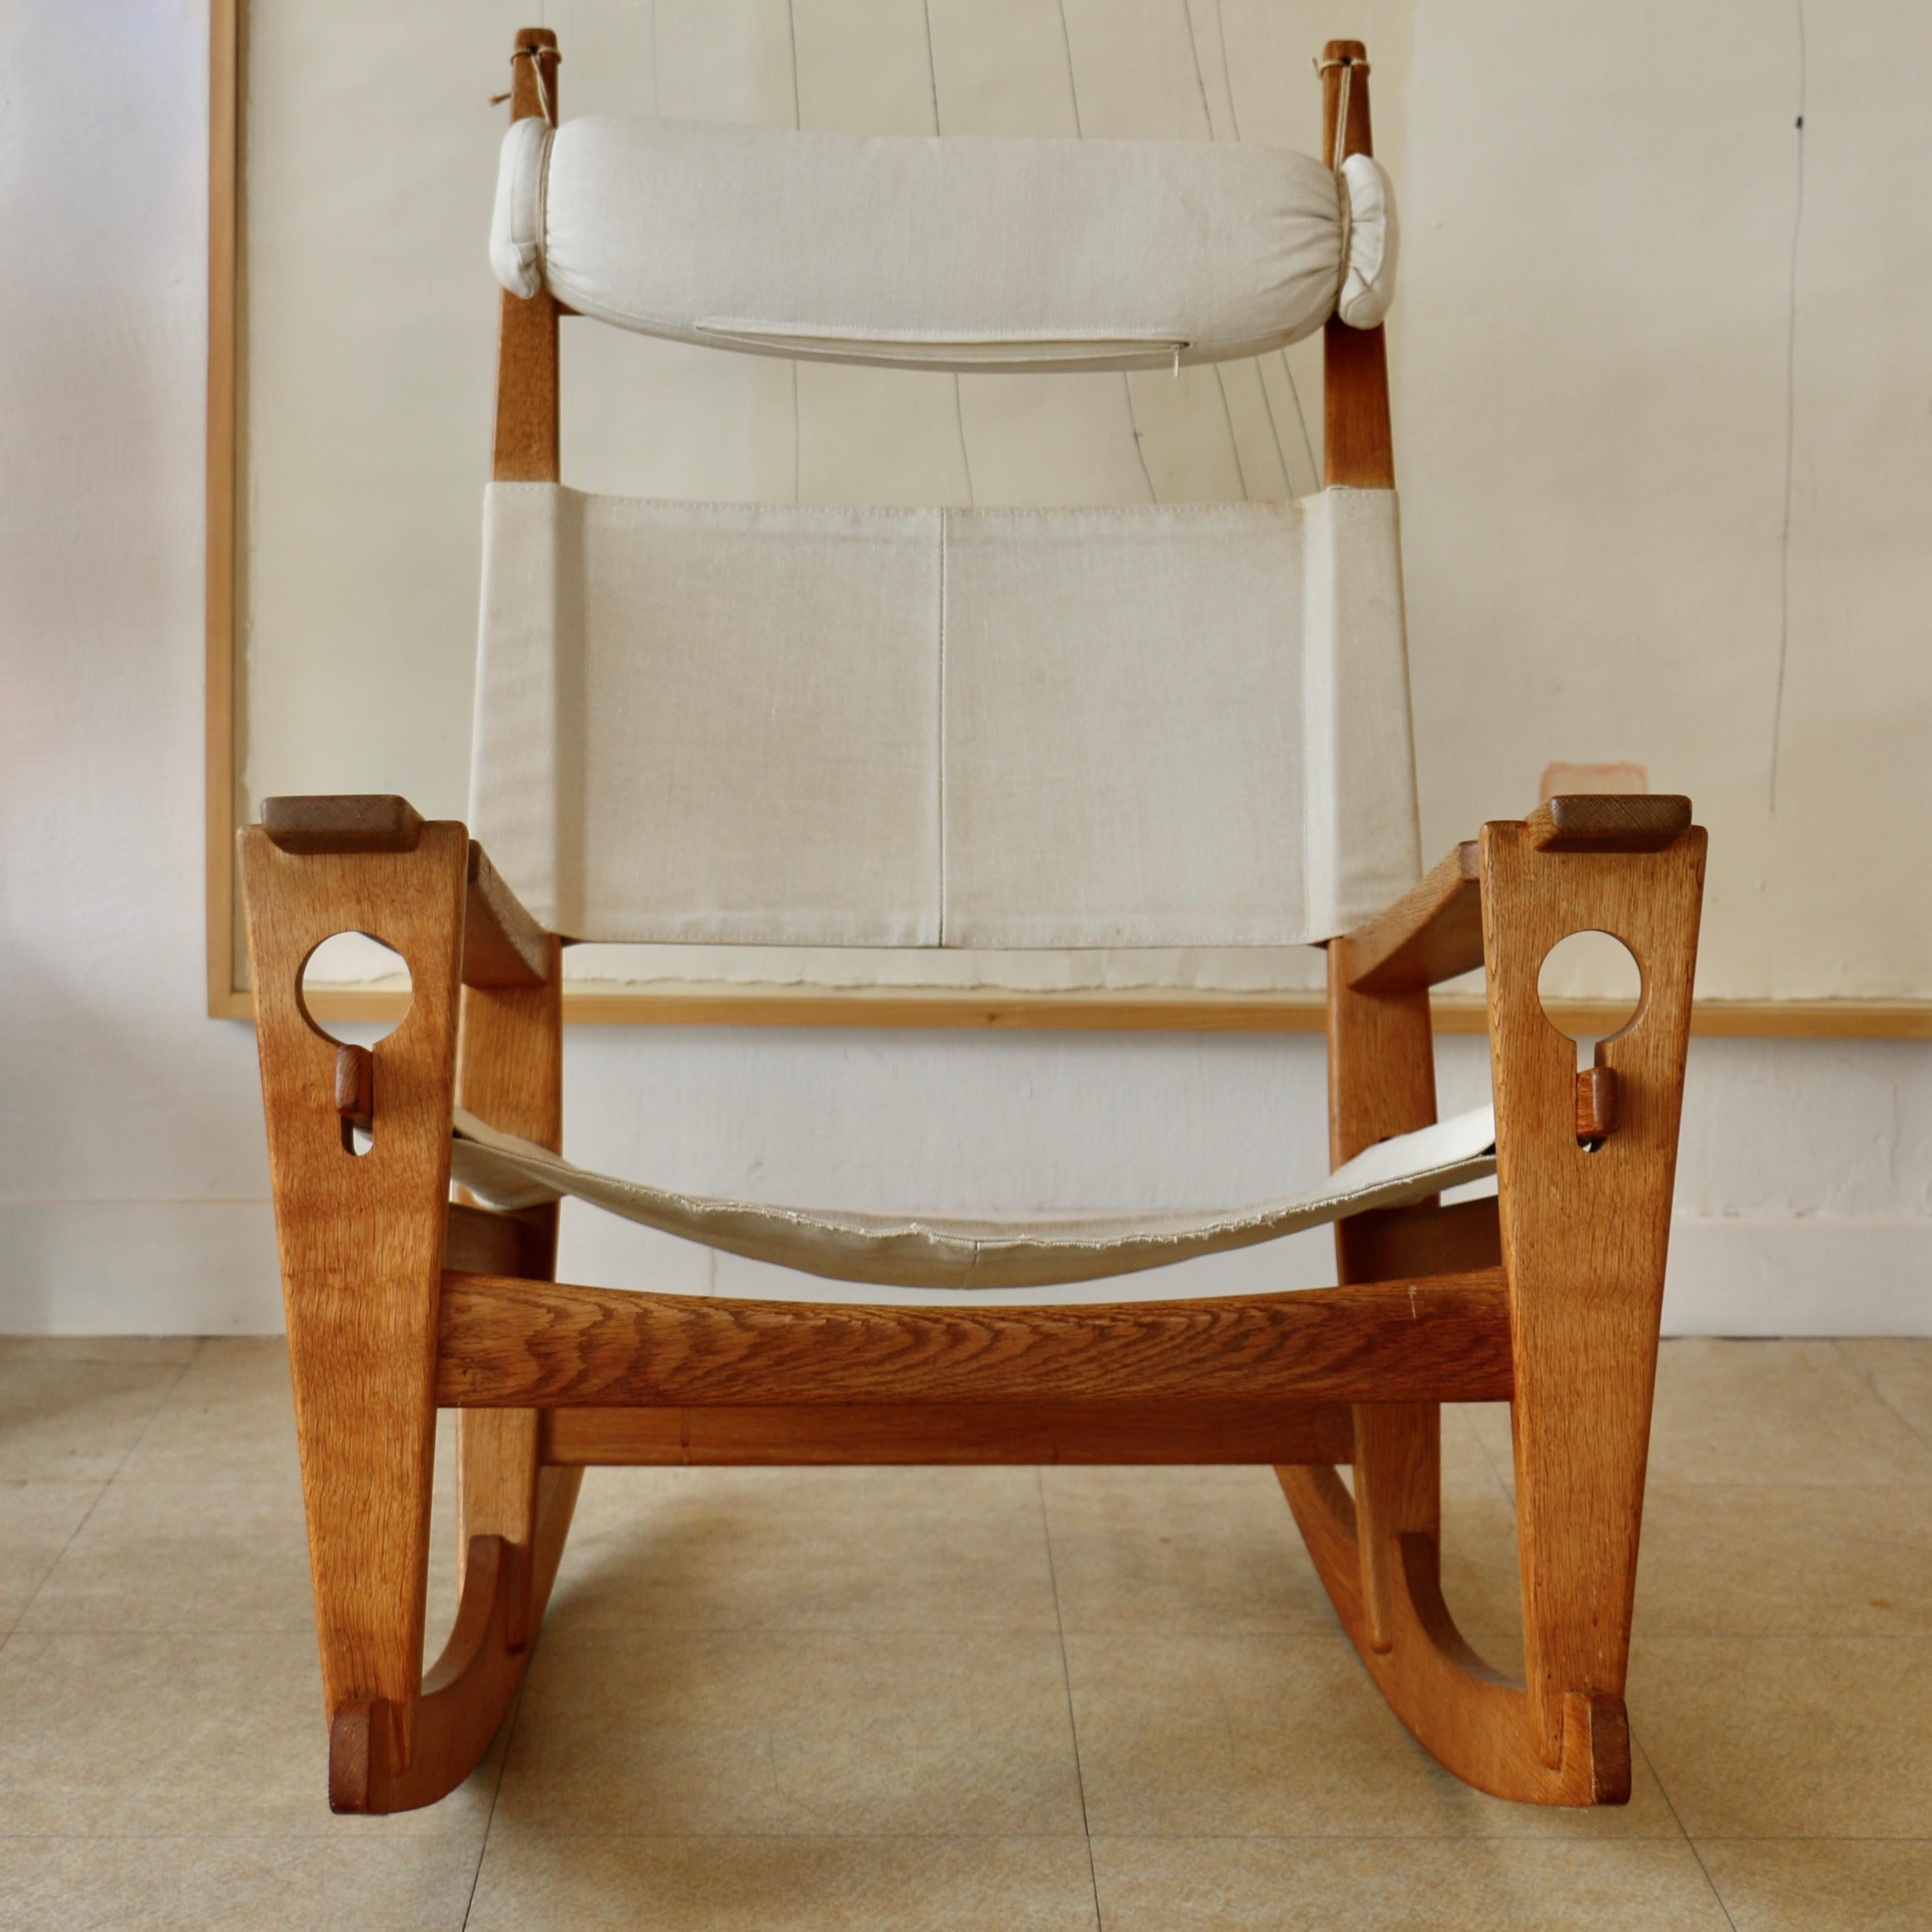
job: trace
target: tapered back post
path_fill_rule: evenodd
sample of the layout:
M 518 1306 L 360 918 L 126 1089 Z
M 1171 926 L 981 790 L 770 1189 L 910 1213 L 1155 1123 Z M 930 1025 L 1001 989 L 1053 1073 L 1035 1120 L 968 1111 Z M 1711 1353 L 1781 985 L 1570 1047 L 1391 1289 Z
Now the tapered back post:
M 558 305 L 547 289 L 541 288 L 529 298 L 501 292 L 492 476 L 496 481 L 560 482 Z M 558 53 L 556 34 L 546 28 L 518 28 L 512 52 L 510 104 L 512 122 L 546 113 L 554 124 L 558 116 Z
M 1395 484 L 1384 328 L 1358 329 L 1331 315 L 1324 326 L 1324 485 L 1390 489 Z M 1325 44 L 1320 65 L 1323 93 L 1323 159 L 1337 158 L 1336 127 L 1346 94 L 1346 122 L 1340 155 L 1372 153 L 1366 51 L 1360 41 L 1337 40 Z

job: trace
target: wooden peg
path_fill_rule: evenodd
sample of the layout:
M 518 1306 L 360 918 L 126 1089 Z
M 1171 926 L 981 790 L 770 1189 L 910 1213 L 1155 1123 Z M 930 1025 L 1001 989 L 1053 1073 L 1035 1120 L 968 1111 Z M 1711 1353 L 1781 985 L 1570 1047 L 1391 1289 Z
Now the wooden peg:
M 1594 1066 L 1577 1072 L 1576 1090 L 1576 1137 L 1580 1144 L 1600 1142 L 1611 1133 L 1616 1124 L 1618 1091 L 1615 1070 L 1606 1066 Z
M 334 1098 L 335 1109 L 346 1126 L 370 1131 L 373 1123 L 373 1054 L 366 1046 L 345 1044 L 338 1046 L 334 1069 Z

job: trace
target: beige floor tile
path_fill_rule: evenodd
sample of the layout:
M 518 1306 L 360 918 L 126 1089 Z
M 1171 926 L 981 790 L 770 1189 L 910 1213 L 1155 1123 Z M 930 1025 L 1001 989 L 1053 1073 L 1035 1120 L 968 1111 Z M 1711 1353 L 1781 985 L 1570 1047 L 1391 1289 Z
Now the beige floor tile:
M 256 1482 L 300 1480 L 286 1345 L 280 1337 L 213 1338 L 206 1342 L 128 1461 L 124 1472 L 131 1480 L 187 1481 L 220 1478 Z
M 1652 1478 L 1667 1482 L 1871 1484 L 1932 1480 L 1932 1445 L 1916 1436 L 1830 1341 L 1731 1341 L 1696 1339 L 1669 1342 L 1660 1352 L 1649 1467 Z
M 98 1360 L 27 1354 L 0 1360 L 0 1480 L 103 1481 L 113 1475 L 185 1371 L 180 1363 L 140 1358 Z
M 1061 1619 L 1066 1630 L 1094 1633 L 1328 1630 L 1335 1618 L 1271 1469 L 1252 1467 L 1061 1467 L 1042 1472 Z
M 1932 1442 L 1932 1339 L 1846 1338 L 1835 1343 L 1839 1352 L 1863 1374 L 1884 1400 L 1925 1439 Z
M 42 1634 L 16 1631 L 0 1649 L 0 1835 L 123 1836 L 162 1834 L 232 1837 L 300 1834 L 481 1837 L 496 1773 L 494 1756 L 458 1793 L 432 1810 L 387 1820 L 333 1819 L 326 1808 L 325 1737 L 314 1640 L 299 1633 L 208 1636 Z
M 467 1926 L 474 1932 L 952 1932 L 955 1928 L 998 1928 L 1000 1932 L 1095 1932 L 1096 1924 L 1087 1846 L 1078 1835 L 1012 1838 L 562 1838 L 518 1832 L 500 1825 L 491 1832 Z
M 1510 1407 L 1507 1404 L 1465 1405 L 1460 1412 L 1472 1435 L 1477 1438 L 1499 1481 L 1514 1493 L 1514 1471 Z
M 1647 1490 L 1639 1568 L 1635 1627 L 1645 1635 L 1932 1635 L 1932 1490 L 1921 1485 L 1652 1484 Z
M 1841 1352 L 1865 1346 L 1822 1340 L 1746 1341 L 1682 1338 L 1665 1341 L 1660 1349 L 1648 1468 L 1652 1480 L 1664 1482 L 1861 1484 L 1932 1481 L 1932 1425 L 1918 1435 L 1874 1390 L 1860 1364 Z M 1505 1405 L 1484 1405 L 1465 1412 L 1498 1468 L 1511 1469 L 1509 1409 Z M 1909 1356 L 1888 1356 L 1892 1388 L 1910 1391 Z M 1921 1373 L 1932 1389 L 1932 1352 Z M 1876 1346 L 1894 1352 L 1908 1345 L 1882 1343 Z
M 1339 1632 L 1331 1636 L 1069 1637 L 1066 1640 L 1087 1816 L 1096 1835 L 1682 1836 L 1646 1767 L 1640 1762 L 1630 1805 L 1583 1813 L 1505 1804 L 1470 1790 L 1436 1766 L 1409 1738 Z
M 1063 1626 L 1070 1632 L 1166 1634 L 1335 1630 L 1335 1617 L 1271 1469 L 1252 1468 L 1061 1468 L 1042 1472 Z M 1513 1654 L 1520 1630 L 1513 1506 L 1480 1460 L 1472 1470 L 1445 1466 L 1443 1508 L 1444 1594 L 1466 1633 L 1504 1639 L 1498 1648 Z
M 1024 1468 L 597 1469 L 587 1472 L 548 1620 L 555 1626 L 682 1629 L 1055 1630 L 1055 1606 L 1036 1475 Z
M 0 1838 L 0 1919 L 14 1932 L 76 1932 L 76 1928 L 138 1928 L 143 1932 L 328 1932 L 350 1925 L 381 1932 L 460 1932 L 480 1852 L 474 1842 L 422 1838 L 372 1843 L 364 1836 L 350 1844 L 274 1838 L 137 1838 L 95 1840 Z
M 129 1483 L 110 1484 L 20 1619 L 21 1629 L 48 1632 L 308 1632 L 314 1628 L 305 1537 L 299 1497 L 280 1484 Z
M 1444 1405 L 1442 1412 L 1441 1444 L 1444 1485 L 1478 1486 L 1494 1483 L 1508 1490 L 1509 1461 L 1507 1449 L 1509 1408 L 1508 1405 Z M 1478 1426 L 1486 1411 L 1492 1411 L 1502 1420 L 1505 1448 L 1500 1470 Z
M 1726 1918 L 1688 1844 L 1676 1842 L 1426 1841 L 1096 1838 L 1094 1849 L 1096 1882 L 1107 1932 L 1365 1932 L 1372 1928 L 1431 1928 L 1431 1932 L 1557 1932 L 1562 1928 L 1592 1932 L 1725 1932 Z
M 1454 1416 L 1480 1450 L 1483 1460 L 1506 1491 L 1514 1492 L 1514 1473 L 1510 1408 L 1507 1402 L 1446 1406 L 1444 1411 L 1445 1442 L 1448 1439 L 1450 1418 Z
M 1049 1634 L 605 1632 L 580 1628 L 548 1632 L 531 1665 L 499 1802 L 499 1817 L 524 1829 L 678 1835 L 696 1833 L 824 1834 L 1070 1833 L 1082 1829 L 1080 1792 L 1058 1639 Z
M 1442 1501 L 1441 1574 L 1444 1599 L 1459 1627 L 1494 1664 L 1516 1672 L 1521 1640 L 1521 1602 L 1514 1503 L 1498 1484 L 1453 1484 L 1445 1473 Z
M 1932 1638 L 1651 1638 L 1640 1630 L 1632 1666 L 1630 1698 L 1633 1727 L 1688 1833 L 1702 1838 L 1931 1838 L 1932 1826 Z
M 1932 1843 L 1862 1840 L 1847 1842 L 1705 1841 L 1698 1851 L 1738 1932 L 1922 1932 L 1932 1921 Z
M 11 1628 L 27 1606 L 104 1491 L 100 1482 L 0 1481 L 0 1634 Z
M 185 1366 L 204 1345 L 202 1338 L 194 1336 L 67 1336 L 0 1335 L 0 1362 L 13 1360 L 160 1363 Z

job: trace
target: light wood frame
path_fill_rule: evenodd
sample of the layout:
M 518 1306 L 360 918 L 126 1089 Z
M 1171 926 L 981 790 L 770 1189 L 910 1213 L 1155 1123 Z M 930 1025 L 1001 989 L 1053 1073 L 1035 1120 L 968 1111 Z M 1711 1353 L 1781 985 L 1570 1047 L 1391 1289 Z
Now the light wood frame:
M 206 940 L 208 1013 L 214 1017 L 252 1020 L 255 1002 L 238 971 L 234 839 L 241 819 L 235 766 L 238 488 L 240 483 L 243 174 L 241 105 L 245 0 L 211 0 L 206 642 Z M 733 1024 L 1321 1033 L 1326 1025 L 1324 996 L 1316 992 L 1250 993 L 1165 989 L 1029 992 L 940 988 L 816 988 L 716 982 L 606 987 L 576 983 L 563 994 L 565 1022 L 601 1024 Z M 1932 1038 L 1932 1000 L 1804 999 L 1702 1000 L 1694 1007 L 1692 1031 L 1703 1035 Z M 388 989 L 341 988 L 319 994 L 314 1007 L 320 1019 L 395 1021 L 405 1011 L 406 996 Z M 1482 994 L 1435 994 L 1432 1009 L 1438 1033 L 1482 1034 L 1489 1023 Z M 1574 1034 L 1594 1034 L 1620 1024 L 1624 1010 L 1590 1001 L 1565 1001 L 1556 1008 Z M 530 421 L 526 430 L 541 444 L 541 422 Z
M 1082 1306 L 891 1307 L 623 1293 L 555 1283 L 556 1209 L 501 1214 L 449 1196 L 452 1108 L 556 1148 L 562 1129 L 562 952 L 501 885 L 460 824 L 424 822 L 397 798 L 272 801 L 238 842 L 321 1657 L 332 1806 L 384 1813 L 436 1802 L 480 1762 L 521 1680 L 586 1464 L 1218 1461 L 1272 1464 L 1339 1616 L 1372 1677 L 1423 1747 L 1468 1783 L 1505 1798 L 1568 1806 L 1625 1802 L 1631 1761 L 1623 1694 L 1706 842 L 1682 798 L 1558 798 L 1525 821 L 1490 824 L 1398 904 L 1328 949 L 1330 1153 L 1335 1163 L 1436 1117 L 1430 988 L 1480 964 L 1496 1102 L 1498 1192 L 1493 1199 L 1364 1214 L 1336 1226 L 1337 1283 L 1310 1292 Z M 1440 1594 L 1440 1404 L 1511 1402 L 1525 1646 L 1520 1682 L 1491 1669 L 1457 1633 Z M 405 959 L 414 987 L 408 1017 L 373 1050 L 332 1043 L 302 1004 L 302 966 L 331 933 L 380 928 Z M 1616 934 L 1640 967 L 1639 1010 L 1582 1072 L 1537 993 L 1540 962 L 1562 938 L 1588 928 Z M 1392 482 L 1383 337 L 1328 324 L 1328 479 L 1377 488 Z M 458 1412 L 460 1611 L 442 1659 L 421 1677 L 436 1409 Z M 1368 148 L 1367 64 L 1359 42 L 1324 50 L 1324 100 L 1331 140 L 1341 73 L 1352 70 L 1346 146 Z M 555 37 L 522 30 L 512 112 L 532 113 Z M 505 298 L 506 342 L 554 338 L 554 315 Z M 500 417 L 499 459 L 529 460 L 529 422 Z

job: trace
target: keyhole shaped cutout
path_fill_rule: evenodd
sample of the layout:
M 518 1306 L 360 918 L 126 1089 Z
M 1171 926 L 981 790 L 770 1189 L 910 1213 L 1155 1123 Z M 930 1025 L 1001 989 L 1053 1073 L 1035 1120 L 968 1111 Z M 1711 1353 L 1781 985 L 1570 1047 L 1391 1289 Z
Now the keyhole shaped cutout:
M 1570 934 L 1556 944 L 1545 956 L 1539 970 L 1537 990 L 1546 1018 L 1553 1028 L 1576 1042 L 1579 1071 L 1593 1065 L 1596 1043 L 1624 1030 L 1635 1015 L 1642 999 L 1642 974 L 1635 958 L 1624 943 L 1605 931 L 1586 930 Z M 1562 1003 L 1586 1003 L 1590 1010 L 1582 1013 L 1563 1010 Z
M 332 1080 L 334 1104 L 340 1121 L 341 1144 L 346 1153 L 359 1156 L 370 1150 L 377 1128 L 377 1100 L 371 1048 L 406 1018 L 412 989 L 406 963 L 393 949 L 370 935 L 345 931 L 332 935 L 314 950 L 303 964 L 300 988 L 302 1007 L 312 1026 L 337 1047 Z

